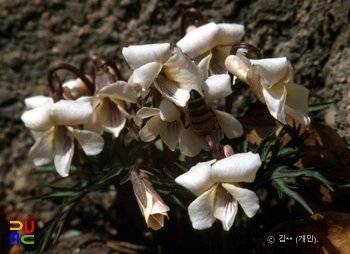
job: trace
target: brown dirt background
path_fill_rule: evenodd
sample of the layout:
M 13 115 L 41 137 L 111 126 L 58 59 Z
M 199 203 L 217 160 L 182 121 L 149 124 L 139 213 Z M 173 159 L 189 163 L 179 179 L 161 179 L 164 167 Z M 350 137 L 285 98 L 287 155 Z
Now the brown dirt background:
M 90 54 L 117 59 L 125 80 L 131 73 L 121 54 L 123 46 L 151 43 L 170 42 L 173 46 L 180 37 L 179 20 L 184 10 L 190 7 L 195 7 L 203 13 L 209 21 L 239 23 L 245 25 L 246 33 L 243 41 L 256 45 L 262 49 L 265 57 L 287 56 L 294 69 L 295 82 L 310 89 L 310 103 L 323 102 L 333 102 L 329 109 L 311 117 L 315 120 L 326 123 L 333 128 L 349 143 L 350 139 L 350 106 L 350 2 L 346 0 L 315 0 L 311 1 L 295 0 L 260 0 L 252 1 L 206 0 L 152 1 L 128 0 L 115 1 L 109 0 L 65 1 L 57 0 L 46 1 L 42 0 L 24 1 L 18 0 L 0 0 L 0 202 L 7 210 L 39 216 L 43 222 L 52 217 L 59 204 L 50 201 L 39 203 L 21 203 L 22 199 L 48 191 L 40 186 L 50 180 L 54 176 L 33 174 L 34 168 L 27 154 L 33 143 L 30 133 L 24 126 L 20 118 L 25 109 L 23 102 L 25 98 L 41 94 L 48 95 L 46 76 L 47 69 L 55 63 L 64 62 L 77 66 L 83 56 Z M 107 228 L 108 234 L 117 234 L 109 224 L 106 212 L 111 210 L 115 193 L 112 188 L 109 193 L 91 195 L 88 201 L 79 210 L 91 223 L 88 232 L 98 233 Z M 100 237 L 83 235 L 70 246 L 61 246 L 47 253 L 119 253 L 114 249 L 105 245 Z M 249 106 L 256 102 L 249 90 L 237 87 L 239 92 L 235 92 L 234 112 L 236 116 L 243 114 Z M 91 247 L 91 243 L 96 244 L 97 248 Z M 74 252 L 79 246 L 80 252 Z

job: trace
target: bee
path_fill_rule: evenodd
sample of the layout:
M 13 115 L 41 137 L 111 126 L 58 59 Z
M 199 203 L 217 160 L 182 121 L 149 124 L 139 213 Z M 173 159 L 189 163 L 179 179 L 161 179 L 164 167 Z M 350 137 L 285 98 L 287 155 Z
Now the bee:
M 190 124 L 194 133 L 200 136 L 206 136 L 210 134 L 215 128 L 215 122 L 214 118 L 215 116 L 206 102 L 199 92 L 193 89 L 190 92 L 190 97 L 188 101 L 188 113 Z

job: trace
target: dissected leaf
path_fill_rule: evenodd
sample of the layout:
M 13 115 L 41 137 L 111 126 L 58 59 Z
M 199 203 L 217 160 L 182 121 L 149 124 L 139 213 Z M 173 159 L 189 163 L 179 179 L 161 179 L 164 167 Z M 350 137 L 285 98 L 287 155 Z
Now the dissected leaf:
M 292 177 L 296 177 L 303 176 L 315 178 L 321 182 L 326 185 L 329 190 L 333 191 L 333 189 L 331 186 L 331 182 L 323 175 L 319 173 L 319 172 L 312 168 L 307 168 L 309 169 L 295 170 L 282 170 L 276 171 L 274 172 L 272 177 L 275 178 Z
M 297 201 L 311 214 L 313 214 L 313 212 L 310 207 L 307 203 L 299 194 L 292 190 L 290 188 L 283 180 L 279 179 L 274 179 L 274 182 L 278 185 L 279 191 L 280 191 L 284 193 Z

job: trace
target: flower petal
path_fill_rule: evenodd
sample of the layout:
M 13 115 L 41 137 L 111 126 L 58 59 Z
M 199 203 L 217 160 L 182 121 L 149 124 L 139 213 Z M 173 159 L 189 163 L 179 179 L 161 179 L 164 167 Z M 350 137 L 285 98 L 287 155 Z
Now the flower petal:
M 167 212 L 167 211 L 171 210 L 169 208 L 164 202 L 159 195 L 155 192 L 153 192 L 157 194 L 154 196 L 147 188 L 146 194 L 147 202 L 147 206 L 145 210 L 143 211 L 147 225 L 153 229 L 153 230 L 157 230 L 164 226 L 164 216 L 168 217 Z
M 114 134 L 112 135 L 117 138 L 122 130 L 124 129 L 126 121 L 126 118 L 122 115 L 121 114 L 121 119 L 118 119 L 118 124 L 115 123 L 115 126 L 111 126 L 110 124 L 112 124 L 109 122 L 106 124 L 101 123 L 101 126 L 104 131 Z
M 230 114 L 227 113 L 222 111 L 212 109 L 221 128 L 227 137 L 231 139 L 237 137 L 241 136 L 243 134 L 243 130 L 242 126 L 238 120 Z
M 136 103 L 137 99 L 137 94 L 135 90 L 129 86 L 128 85 L 125 81 L 118 81 L 114 83 L 113 83 L 102 88 L 99 92 L 100 95 L 110 97 L 124 101 L 130 102 L 132 103 Z
M 68 92 L 68 96 L 65 97 L 69 97 L 75 100 L 76 99 L 82 96 L 86 96 L 89 94 L 89 90 L 83 81 L 79 78 L 76 79 L 67 81 L 62 84 L 62 88 L 67 92 Z M 89 79 L 89 76 L 86 77 Z M 69 90 L 66 90 L 67 88 Z M 64 89 L 65 87 L 66 89 Z
M 263 95 L 263 89 L 268 87 L 264 80 L 261 77 L 259 73 L 259 66 L 255 65 L 252 65 L 247 74 L 247 80 L 252 91 L 256 97 L 261 103 L 266 104 L 265 99 Z
M 205 80 L 208 78 L 209 72 L 208 72 L 212 57 L 214 56 L 212 55 L 214 54 L 210 53 L 202 59 L 200 61 L 198 64 L 198 68 L 202 74 L 202 79 Z
M 231 94 L 232 93 L 230 76 L 227 74 L 223 74 L 219 75 L 213 75 L 206 79 L 205 83 L 203 86 L 204 93 L 204 97 L 207 103 L 211 103 L 211 102 L 223 97 L 225 97 Z
M 272 58 L 268 59 L 250 60 L 253 66 L 254 65 L 258 65 L 259 67 L 259 73 L 262 78 L 265 82 L 267 84 L 268 88 L 270 88 L 282 79 L 283 79 L 288 72 L 289 68 L 289 63 L 286 57 L 283 57 L 279 58 Z
M 144 65 L 134 70 L 132 77 L 132 80 L 133 84 L 137 84 L 143 88 L 143 90 L 147 90 L 148 89 L 159 74 L 162 69 L 163 65 L 160 63 L 156 62 L 152 62 Z
M 63 177 L 67 177 L 69 172 L 72 159 L 74 152 L 74 146 L 73 137 L 69 135 L 67 135 L 67 129 L 64 127 L 57 127 L 55 128 L 54 139 L 54 146 L 55 152 L 54 161 L 55 167 L 58 173 Z
M 217 40 L 218 41 L 216 45 L 226 46 L 227 45 L 232 45 L 237 43 L 241 40 L 245 33 L 244 26 L 239 24 L 234 24 L 222 23 L 216 25 L 219 27 L 219 31 L 218 35 Z
M 85 130 L 94 132 L 98 134 L 102 135 L 104 131 L 100 123 L 96 114 L 96 112 L 93 112 L 92 116 L 89 121 L 85 124 L 84 123 L 84 128 Z
M 30 130 L 31 134 L 35 141 L 37 141 L 43 134 L 44 133 L 46 132 L 44 131 L 45 132 L 41 131 L 35 131 L 31 130 L 31 132 Z M 54 128 L 53 126 L 52 128 Z
M 88 122 L 91 116 L 93 111 L 90 102 L 72 101 L 61 100 L 52 105 L 50 115 L 53 122 L 57 125 L 77 125 L 84 124 Z
M 154 230 L 158 230 L 162 228 L 164 224 L 164 215 L 166 214 L 153 214 L 149 216 L 147 221 L 146 222 L 148 226 Z
M 172 101 L 165 99 L 163 99 L 159 107 L 159 111 L 161 119 L 164 121 L 172 122 L 180 119 L 180 116 L 181 114 L 175 105 L 174 105 Z
M 149 119 L 143 128 L 142 128 L 139 133 L 141 141 L 149 142 L 153 140 L 158 136 L 160 128 L 161 120 L 159 116 L 160 115 L 155 115 L 155 116 Z
M 202 149 L 206 150 L 210 150 L 207 142 L 205 138 L 201 136 L 196 135 L 192 130 L 192 128 L 183 128 L 180 135 L 179 144 L 181 152 L 182 153 L 187 156 L 192 157 L 198 154 Z
M 139 110 L 138 111 L 136 115 L 139 117 L 143 119 L 151 117 L 157 114 L 159 114 L 159 109 L 157 108 L 153 108 L 143 107 Z
M 280 84 L 274 86 L 269 89 L 262 88 L 264 89 L 262 90 L 265 102 L 269 110 L 271 115 L 282 123 L 287 124 L 286 120 L 285 119 L 285 103 L 287 95 L 286 89 L 284 85 Z
M 53 139 L 54 138 L 53 133 L 54 127 L 51 128 L 51 129 L 43 133 L 37 138 L 36 142 L 31 148 L 29 152 L 29 156 L 33 161 L 36 166 L 40 166 L 45 165 L 49 163 L 53 160 L 54 156 L 54 152 Z
M 106 131 L 111 133 L 115 136 L 113 137 L 118 137 L 120 132 L 124 127 L 125 125 L 126 119 L 124 115 L 119 108 L 120 107 L 108 98 L 106 96 L 101 102 L 100 106 L 95 110 L 95 111 L 98 121 L 105 132 Z
M 145 45 L 135 46 L 124 47 L 122 51 L 122 53 L 124 56 L 126 60 L 132 69 L 136 69 L 140 67 L 145 64 L 152 62 L 156 62 L 163 63 L 167 61 L 170 57 L 171 56 L 170 45 L 169 43 L 162 43 L 160 44 L 149 44 Z
M 210 72 L 213 74 L 227 74 L 228 71 L 225 65 L 225 61 L 228 56 L 229 56 L 230 52 L 231 46 L 220 46 L 216 47 L 212 50 L 213 57 L 210 63 Z
M 21 117 L 21 119 L 24 123 L 26 127 L 32 130 L 37 131 L 45 131 L 51 128 L 54 124 L 51 119 L 50 116 L 50 111 L 53 104 L 52 100 L 49 100 L 39 106 L 35 107 L 32 109 L 23 113 Z
M 211 166 L 216 160 L 215 159 L 210 161 L 205 162 L 201 162 L 192 167 L 190 170 L 176 178 L 175 182 L 187 189 L 193 193 L 197 196 L 201 195 L 204 192 L 211 188 L 215 183 L 211 178 L 210 172 Z
M 188 210 L 191 222 L 194 229 L 202 230 L 203 229 L 210 228 L 216 219 L 215 219 L 214 215 L 215 197 L 216 189 L 218 185 L 217 184 L 205 192 L 196 199 L 189 205 Z
M 84 129 L 90 131 L 92 131 L 101 135 L 102 135 L 103 131 L 103 128 L 102 128 L 97 116 L 96 111 L 96 110 L 100 105 L 102 103 L 103 97 L 97 97 L 87 96 L 83 96 L 76 100 L 79 101 L 86 102 L 90 102 L 94 111 L 91 117 L 87 123 L 85 124 L 84 125 Z
M 171 209 L 164 203 L 164 202 L 158 194 L 157 195 L 153 195 L 153 193 L 151 192 L 146 191 L 146 197 L 149 198 L 148 194 L 150 194 L 151 200 L 152 202 L 151 209 L 152 207 L 150 215 L 151 214 L 166 214 L 167 217 L 167 213 L 165 213 Z
M 295 110 L 295 109 L 290 107 L 287 105 L 285 105 L 285 113 L 292 118 L 300 123 L 304 125 L 309 125 L 311 121 L 307 113 L 304 112 L 299 110 Z
M 220 45 L 220 39 L 216 39 L 219 35 L 220 31 L 220 27 L 212 22 L 211 23 L 201 26 L 193 30 L 185 35 L 181 40 L 176 43 L 177 47 L 181 48 L 183 52 L 187 54 L 190 58 L 194 58 L 205 53 L 213 48 L 218 45 Z
M 146 196 L 147 204 L 143 212 L 144 212 L 144 216 L 147 224 L 148 224 L 148 221 L 149 217 L 151 214 L 153 206 L 153 198 L 152 194 L 148 191 L 145 192 Z
M 53 104 L 53 101 L 51 97 L 43 96 L 33 96 L 35 97 L 26 98 L 24 101 L 27 109 L 30 109 L 35 108 L 47 102 L 47 101 L 51 101 L 51 104 Z
M 95 155 L 99 154 L 102 150 L 103 148 L 104 142 L 103 138 L 99 135 L 93 132 L 85 130 L 74 129 L 70 127 L 68 127 L 72 134 L 78 141 L 87 155 Z
M 79 97 L 76 101 L 83 102 L 89 102 L 91 104 L 94 109 L 98 103 L 99 103 L 100 99 L 99 97 L 89 96 L 81 96 L 83 97 Z
M 231 184 L 222 183 L 222 185 L 238 202 L 243 209 L 246 215 L 250 218 L 254 216 L 259 209 L 260 208 L 259 203 L 259 199 L 255 192 L 249 190 L 244 188 L 236 187 L 235 185 Z
M 177 83 L 175 81 L 167 79 L 168 78 L 157 78 L 154 83 L 154 84 L 156 88 L 161 94 L 169 99 L 177 105 L 181 107 L 184 107 L 190 96 L 188 92 L 184 90 L 177 87 Z
M 285 113 L 297 121 L 305 125 L 311 124 L 310 123 L 310 119 L 308 116 L 308 98 L 309 90 L 303 86 L 290 83 L 292 84 L 286 84 L 287 96 L 286 98 Z
M 179 142 L 179 139 L 180 133 L 182 129 L 181 124 L 179 121 L 175 121 L 171 122 L 163 122 L 160 126 L 160 131 L 159 129 L 160 135 L 160 136 L 165 144 L 169 147 L 170 150 L 174 151 L 176 146 Z
M 203 73 L 191 59 L 187 56 L 178 48 L 174 48 L 174 54 L 163 66 L 163 71 L 167 79 L 174 81 L 180 89 L 182 89 L 188 92 L 194 89 L 201 92 L 201 87 L 203 79 Z
M 244 48 L 238 48 L 236 52 L 236 56 L 240 58 L 246 65 L 249 69 L 251 67 L 251 63 L 249 58 L 247 57 L 248 49 Z
M 235 55 L 231 55 L 227 57 L 225 61 L 225 65 L 229 72 L 231 73 L 244 83 L 248 84 L 247 78 L 247 74 L 249 70 L 249 68 L 245 62 L 239 57 Z
M 232 226 L 238 210 L 238 204 L 236 199 L 225 189 L 220 184 L 217 188 L 216 195 L 216 201 L 214 213 L 214 217 L 222 221 L 223 229 L 227 232 Z
M 261 165 L 260 155 L 249 152 L 247 153 L 243 153 L 235 154 L 231 156 L 225 158 L 218 161 L 212 165 L 211 175 L 213 180 L 217 182 L 253 182 L 255 179 L 256 173 Z

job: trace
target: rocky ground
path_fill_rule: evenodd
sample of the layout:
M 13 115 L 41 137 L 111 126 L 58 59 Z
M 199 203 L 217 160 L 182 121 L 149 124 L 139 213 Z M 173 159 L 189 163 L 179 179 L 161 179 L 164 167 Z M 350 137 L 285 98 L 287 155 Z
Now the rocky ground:
M 245 25 L 246 33 L 243 40 L 261 48 L 265 57 L 287 56 L 294 69 L 295 82 L 310 89 L 310 103 L 325 102 L 333 102 L 328 110 L 311 116 L 315 121 L 323 122 L 335 129 L 346 142 L 350 143 L 350 60 L 350 3 L 346 0 L 316 0 L 312 1 L 264 0 L 251 1 L 209 0 L 150 1 L 132 0 L 113 1 L 109 0 L 66 1 L 56 0 L 47 1 L 41 0 L 26 1 L 16 0 L 0 0 L 0 179 L 0 202 L 5 207 L 7 216 L 30 216 L 21 218 L 39 218 L 43 222 L 51 218 L 58 206 L 56 202 L 22 203 L 21 200 L 46 190 L 41 186 L 57 176 L 50 174 L 33 174 L 34 168 L 27 155 L 33 141 L 29 131 L 24 126 L 20 118 L 25 109 L 23 102 L 25 98 L 36 95 L 49 95 L 45 74 L 50 66 L 63 61 L 78 66 L 81 59 L 88 54 L 117 59 L 122 75 L 125 79 L 131 74 L 130 69 L 124 61 L 121 53 L 122 47 L 130 45 L 163 42 L 169 42 L 173 45 L 180 39 L 179 19 L 184 10 L 190 7 L 195 7 L 203 13 L 209 21 L 239 23 Z M 97 253 L 96 248 L 101 253 L 133 253 L 142 252 L 142 246 L 110 241 L 108 246 L 98 236 L 84 235 L 69 246 L 62 245 L 48 253 Z M 94 222 L 86 231 L 91 233 L 117 235 L 111 225 L 106 226 L 103 211 L 114 209 L 112 200 L 116 194 L 112 187 L 106 195 L 92 194 L 81 209 L 81 214 L 92 214 Z M 239 115 L 255 102 L 250 92 L 242 87 L 234 102 L 234 114 Z M 80 248 L 80 252 L 73 252 L 74 248 Z M 83 252 L 87 245 L 90 252 Z M 108 232 L 100 233 L 106 227 Z

